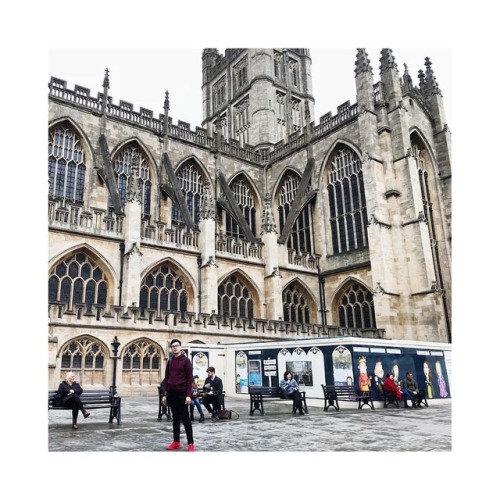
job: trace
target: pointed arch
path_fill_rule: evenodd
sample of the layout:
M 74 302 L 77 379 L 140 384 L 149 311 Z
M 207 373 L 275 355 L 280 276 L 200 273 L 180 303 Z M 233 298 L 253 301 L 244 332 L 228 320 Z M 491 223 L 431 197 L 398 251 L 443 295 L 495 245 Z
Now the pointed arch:
M 93 164 L 93 156 L 88 153 L 92 151 L 85 135 L 73 121 L 66 118 L 51 124 L 48 131 L 48 161 L 49 199 L 83 205 L 87 183 L 89 161 Z
M 92 248 L 88 244 L 84 243 L 67 250 L 63 254 L 53 258 L 49 267 L 48 292 L 49 302 L 65 304 L 71 311 L 76 304 L 85 304 L 86 310 L 90 312 L 94 306 L 107 306 L 113 303 L 113 295 L 115 278 L 108 263 Z
M 200 220 L 200 211 L 201 199 L 203 192 L 203 182 L 208 179 L 213 189 L 212 181 L 208 173 L 203 165 L 194 155 L 190 155 L 178 164 L 174 171 L 178 181 L 180 189 L 186 201 L 187 208 L 195 225 L 198 225 Z M 178 225 L 183 223 L 182 214 L 179 207 L 174 203 L 172 203 L 171 220 L 173 225 Z
M 111 382 L 106 380 L 106 364 L 110 358 L 110 351 L 107 345 L 93 335 L 81 335 L 69 340 L 62 345 L 57 355 L 60 359 L 60 365 L 61 371 L 72 371 L 77 374 L 82 385 L 87 387 L 94 386 L 109 386 Z
M 139 165 L 139 176 L 138 180 L 141 191 L 142 199 L 142 217 L 150 217 L 152 213 L 152 201 L 153 183 L 157 187 L 156 170 L 155 164 L 149 152 L 142 142 L 135 138 L 130 138 L 115 147 L 111 155 L 111 161 L 122 206 L 126 205 L 126 196 L 132 171 L 131 169 L 132 159 L 134 155 L 138 155 Z M 108 214 L 112 215 L 114 211 L 114 207 L 112 197 L 108 196 Z
M 313 215 L 313 207 L 312 200 L 309 200 L 301 210 L 291 228 L 286 244 L 289 249 L 294 251 L 298 254 L 314 254 Z M 287 218 L 291 211 L 292 205 L 297 193 L 302 176 L 293 168 L 287 167 L 280 177 L 279 183 L 277 181 L 274 197 L 274 205 L 278 207 L 278 226 L 281 234 L 284 229 Z M 311 191 L 311 185 L 310 181 L 306 192 Z
M 331 149 L 327 157 L 322 178 L 325 183 L 328 201 L 330 228 L 333 255 L 343 254 L 368 247 L 368 236 L 367 229 L 368 223 L 362 163 L 358 150 L 353 148 L 348 142 L 338 140 Z
M 139 305 L 142 315 L 148 309 L 155 309 L 158 315 L 167 312 L 179 312 L 184 315 L 189 309 L 194 309 L 195 297 L 195 285 L 194 281 L 188 272 L 173 259 L 167 258 L 150 266 L 141 276 L 141 281 Z
M 259 223 L 260 204 L 255 184 L 245 172 L 239 172 L 232 177 L 228 183 L 228 185 L 234 195 L 234 200 L 240 209 L 243 216 L 252 234 L 256 236 L 260 230 Z M 225 232 L 227 236 L 237 238 L 245 238 L 245 233 L 238 223 L 229 213 L 224 210 L 223 214 L 225 221 L 223 221 L 225 228 Z
M 161 382 L 162 372 L 162 361 L 167 355 L 160 345 L 155 341 L 146 337 L 141 337 L 128 342 L 121 350 L 122 368 L 122 383 L 126 385 L 138 385 L 143 386 L 156 385 Z
M 300 278 L 292 278 L 283 288 L 282 296 L 283 302 L 283 317 L 284 321 L 296 323 L 317 323 L 317 316 L 318 306 L 312 292 L 306 284 Z
M 365 329 L 376 329 L 376 317 L 372 290 L 360 280 L 351 276 L 345 280 L 337 289 L 331 302 L 332 306 L 332 310 L 335 317 L 334 322 L 341 327 Z
M 251 319 L 259 316 L 254 313 L 260 313 L 260 306 L 262 302 L 260 291 L 254 282 L 245 272 L 238 268 L 228 273 L 219 280 L 218 289 L 218 306 L 219 314 L 228 317 L 238 317 Z

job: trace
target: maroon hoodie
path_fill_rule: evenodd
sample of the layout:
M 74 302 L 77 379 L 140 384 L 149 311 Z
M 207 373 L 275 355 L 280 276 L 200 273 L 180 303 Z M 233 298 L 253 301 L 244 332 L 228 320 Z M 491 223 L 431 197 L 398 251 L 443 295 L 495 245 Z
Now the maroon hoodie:
M 170 358 L 166 365 L 165 378 L 167 391 L 183 391 L 187 398 L 191 396 L 192 383 L 193 379 L 193 373 L 191 361 L 183 354 L 178 355 L 180 356 Z

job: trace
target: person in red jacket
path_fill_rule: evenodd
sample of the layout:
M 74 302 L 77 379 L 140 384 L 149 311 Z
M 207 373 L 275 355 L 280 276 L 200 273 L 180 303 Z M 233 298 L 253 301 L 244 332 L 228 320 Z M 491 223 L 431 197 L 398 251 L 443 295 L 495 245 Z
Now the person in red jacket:
M 181 342 L 177 339 L 172 339 L 170 345 L 173 355 L 166 364 L 165 378 L 166 396 L 163 396 L 163 404 L 166 404 L 167 397 L 172 411 L 173 421 L 173 441 L 166 449 L 170 451 L 183 448 L 180 442 L 180 422 L 182 421 L 186 434 L 188 445 L 188 451 L 195 451 L 192 425 L 189 416 L 189 410 L 191 402 L 191 395 L 193 375 L 193 371 L 191 362 L 181 349 Z
M 386 391 L 391 393 L 395 395 L 398 400 L 402 400 L 402 393 L 399 386 L 396 385 L 394 381 L 394 377 L 393 373 L 387 373 L 386 378 L 384 382 L 384 388 Z

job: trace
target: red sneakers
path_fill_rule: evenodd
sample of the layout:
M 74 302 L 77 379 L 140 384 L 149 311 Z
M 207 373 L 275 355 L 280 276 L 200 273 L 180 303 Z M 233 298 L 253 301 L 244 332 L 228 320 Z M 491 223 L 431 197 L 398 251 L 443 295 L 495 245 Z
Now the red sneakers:
M 194 444 L 189 444 L 188 446 L 188 450 L 186 451 L 190 452 L 195 451 L 195 449 Z
M 181 443 L 177 441 L 173 441 L 166 449 L 167 450 L 174 450 L 181 449 L 182 447 Z

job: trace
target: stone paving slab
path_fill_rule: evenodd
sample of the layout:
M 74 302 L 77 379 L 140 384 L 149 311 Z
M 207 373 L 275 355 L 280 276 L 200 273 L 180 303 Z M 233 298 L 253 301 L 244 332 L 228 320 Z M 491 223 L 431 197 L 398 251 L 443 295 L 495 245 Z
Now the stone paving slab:
M 199 423 L 197 410 L 195 408 L 194 439 L 197 451 L 204 452 L 232 451 L 257 452 L 296 451 L 351 452 L 390 451 L 401 452 L 422 451 L 452 451 L 451 401 L 430 402 L 428 408 L 415 409 L 391 408 L 361 409 L 340 407 L 339 413 L 330 408 L 328 412 L 323 411 L 322 401 L 308 401 L 309 414 L 302 416 L 291 413 L 291 401 L 266 401 L 264 417 L 256 411 L 253 417 L 249 415 L 249 399 L 241 397 L 226 397 L 226 407 L 239 413 L 239 420 L 221 421 L 206 417 L 205 423 Z M 109 409 L 93 410 L 91 416 L 85 420 L 80 414 L 78 422 L 79 430 L 71 430 L 71 413 L 67 411 L 48 411 L 48 451 L 63 452 L 109 452 L 114 451 L 163 452 L 172 439 L 172 423 L 167 421 L 165 415 L 162 421 L 157 421 L 158 401 L 156 397 L 125 397 L 122 401 L 122 425 L 108 423 Z M 170 454 L 182 452 L 188 447 L 181 424 L 181 441 L 184 449 Z

